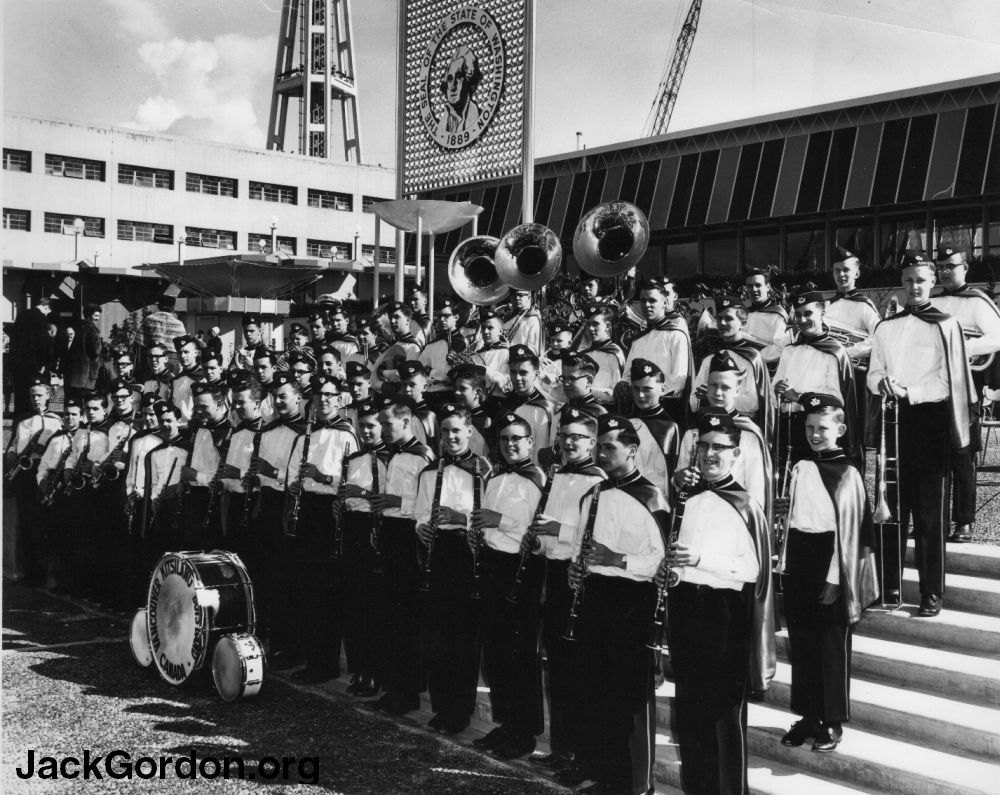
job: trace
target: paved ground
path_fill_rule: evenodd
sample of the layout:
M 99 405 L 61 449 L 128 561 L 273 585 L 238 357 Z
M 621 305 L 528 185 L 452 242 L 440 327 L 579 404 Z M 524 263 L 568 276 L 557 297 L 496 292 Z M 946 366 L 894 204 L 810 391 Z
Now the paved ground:
M 138 668 L 129 654 L 125 616 L 97 612 L 81 604 L 5 582 L 3 590 L 3 755 L 1 787 L 5 792 L 186 792 L 209 788 L 212 793 L 271 791 L 361 793 L 549 793 L 563 791 L 521 769 L 495 762 L 475 751 L 420 728 L 371 713 L 345 696 L 301 688 L 270 677 L 258 698 L 233 705 L 224 703 L 206 680 L 178 688 L 168 686 L 152 671 Z M 133 762 L 140 757 L 185 756 L 242 757 L 257 780 L 182 780 L 170 765 L 163 780 L 44 781 L 20 781 L 14 769 L 25 768 L 30 748 L 39 760 L 44 755 L 81 757 L 86 748 L 94 756 L 124 750 Z M 271 773 L 270 762 L 258 769 L 257 759 L 290 756 L 289 782 L 261 782 L 262 775 Z

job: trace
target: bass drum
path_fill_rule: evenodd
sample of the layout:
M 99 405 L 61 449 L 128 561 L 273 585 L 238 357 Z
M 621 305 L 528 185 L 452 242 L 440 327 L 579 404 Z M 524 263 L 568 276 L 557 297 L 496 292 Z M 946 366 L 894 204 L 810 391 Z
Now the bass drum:
M 215 646 L 212 663 L 212 675 L 219 694 L 227 703 L 258 695 L 263 682 L 265 666 L 265 654 L 262 644 L 255 635 L 248 633 L 234 633 L 223 636 Z
M 202 668 L 217 641 L 225 634 L 236 632 L 255 632 L 256 626 L 253 587 L 245 566 L 237 554 L 215 549 L 209 552 L 180 552 L 164 554 L 154 569 L 148 593 L 147 612 L 148 635 L 154 663 L 162 678 L 171 685 L 181 685 Z
M 134 613 L 130 626 L 129 642 L 133 658 L 140 667 L 149 668 L 153 663 L 153 654 L 149 639 L 147 620 L 147 607 L 141 607 Z

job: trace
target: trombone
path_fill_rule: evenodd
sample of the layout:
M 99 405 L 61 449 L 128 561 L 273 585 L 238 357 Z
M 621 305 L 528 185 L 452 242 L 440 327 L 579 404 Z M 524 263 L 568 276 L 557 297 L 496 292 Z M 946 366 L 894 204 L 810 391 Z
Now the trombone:
M 876 478 L 876 507 L 873 518 L 878 529 L 879 545 L 879 572 L 881 587 L 881 607 L 894 611 L 902 606 L 902 583 L 903 553 L 899 480 L 899 457 L 898 404 L 897 398 L 882 396 L 880 418 L 880 441 L 877 455 Z M 895 545 L 894 552 L 896 563 L 896 592 L 894 601 L 888 603 L 885 573 L 886 559 L 886 526 L 895 527 L 892 540 Z

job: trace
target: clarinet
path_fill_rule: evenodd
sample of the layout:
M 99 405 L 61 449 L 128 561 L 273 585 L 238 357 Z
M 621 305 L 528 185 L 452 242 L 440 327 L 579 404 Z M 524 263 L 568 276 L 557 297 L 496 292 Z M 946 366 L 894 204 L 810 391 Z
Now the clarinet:
M 290 514 L 285 523 L 285 537 L 295 538 L 297 531 L 297 525 L 300 513 L 301 499 L 305 478 L 303 472 L 304 465 L 308 462 L 308 457 L 311 440 L 312 428 L 312 417 L 307 422 L 305 431 L 301 457 L 295 483 L 297 487 L 291 506 Z
M 536 533 L 531 530 L 529 525 L 527 547 L 522 545 L 519 561 L 512 586 L 506 600 L 509 604 L 517 604 L 519 600 L 519 595 L 530 554 L 540 546 Z M 550 467 L 547 474 L 547 479 L 534 515 L 533 523 L 538 520 L 540 516 L 544 514 L 552 487 L 554 478 L 559 465 L 554 463 Z
M 251 516 L 251 506 L 257 490 L 254 482 L 257 475 L 257 466 L 252 462 L 258 457 L 261 442 L 262 430 L 258 429 L 253 435 L 251 458 L 247 471 L 241 480 L 241 484 L 244 494 L 244 502 L 242 518 L 239 526 L 244 529 L 248 527 Z
M 432 556 L 436 534 L 438 529 L 437 511 L 440 506 L 440 501 L 443 482 L 444 466 L 444 459 L 440 458 L 438 462 L 435 484 L 435 488 L 431 508 L 431 518 L 429 526 L 432 532 L 431 539 L 427 546 L 426 554 L 422 570 L 422 576 L 419 591 L 426 593 L 431 590 L 432 565 Z
M 480 586 L 481 582 L 480 567 L 480 557 L 479 553 L 481 541 L 477 535 L 478 531 L 474 531 L 474 542 L 472 552 L 472 578 L 469 599 L 476 600 L 481 599 Z M 473 511 L 480 510 L 482 497 L 482 480 L 480 476 L 480 466 L 478 455 L 474 460 L 473 485 Z
M 150 528 L 151 530 L 158 525 L 159 515 L 164 493 L 169 484 L 176 467 L 178 459 L 174 457 L 171 464 L 166 480 L 160 492 L 152 501 L 150 512 Z
M 576 641 L 575 630 L 575 624 L 578 617 L 584 590 L 584 580 L 588 573 L 588 566 L 586 560 L 586 548 L 592 542 L 596 521 L 597 511 L 601 488 L 600 483 L 591 490 L 592 498 L 587 523 L 581 544 L 581 551 L 578 560 L 582 565 L 582 569 L 579 582 L 574 588 L 573 599 L 570 608 L 567 626 L 562 638 L 567 641 Z
M 372 506 L 371 511 L 371 541 L 374 551 L 373 573 L 379 575 L 384 574 L 382 543 L 382 511 Z M 378 466 L 378 459 L 375 450 L 371 451 L 372 496 L 377 495 L 380 490 Z
M 219 463 L 215 472 L 209 484 L 209 498 L 205 515 L 201 524 L 202 529 L 206 530 L 209 528 L 212 514 L 221 491 L 221 473 L 224 466 L 225 466 L 231 439 L 232 429 L 230 429 L 227 435 L 223 445 L 219 447 Z
M 341 476 L 339 482 L 335 520 L 333 544 L 332 559 L 337 560 L 341 559 L 343 555 L 343 526 L 342 521 L 346 500 L 342 493 L 343 488 L 348 482 L 350 446 L 346 444 L 342 456 Z
M 174 530 L 178 529 L 180 525 L 183 513 L 184 498 L 188 489 L 188 484 L 180 476 L 177 486 L 177 497 L 172 526 Z M 189 455 L 185 455 L 185 465 L 187 465 L 190 459 Z

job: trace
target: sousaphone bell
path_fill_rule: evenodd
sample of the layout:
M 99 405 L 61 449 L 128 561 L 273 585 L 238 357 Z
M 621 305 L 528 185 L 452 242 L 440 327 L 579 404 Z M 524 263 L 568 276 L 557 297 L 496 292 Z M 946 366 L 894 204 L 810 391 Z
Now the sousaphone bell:
M 574 255 L 580 268 L 587 273 L 599 277 L 610 277 L 625 273 L 635 266 L 647 250 L 649 239 L 649 224 L 645 215 L 636 205 L 623 201 L 612 201 L 595 206 L 582 217 L 574 233 L 573 246 Z
M 498 243 L 495 259 L 497 272 L 504 283 L 518 290 L 536 291 L 542 289 L 558 272 L 562 263 L 562 246 L 554 232 L 544 225 L 533 223 L 526 223 L 515 227 L 506 233 Z
M 510 288 L 500 277 L 495 259 L 500 241 L 497 237 L 490 236 L 475 236 L 462 241 L 453 251 L 448 264 L 448 277 L 453 290 L 464 300 L 474 305 L 489 305 L 497 303 L 507 297 Z

